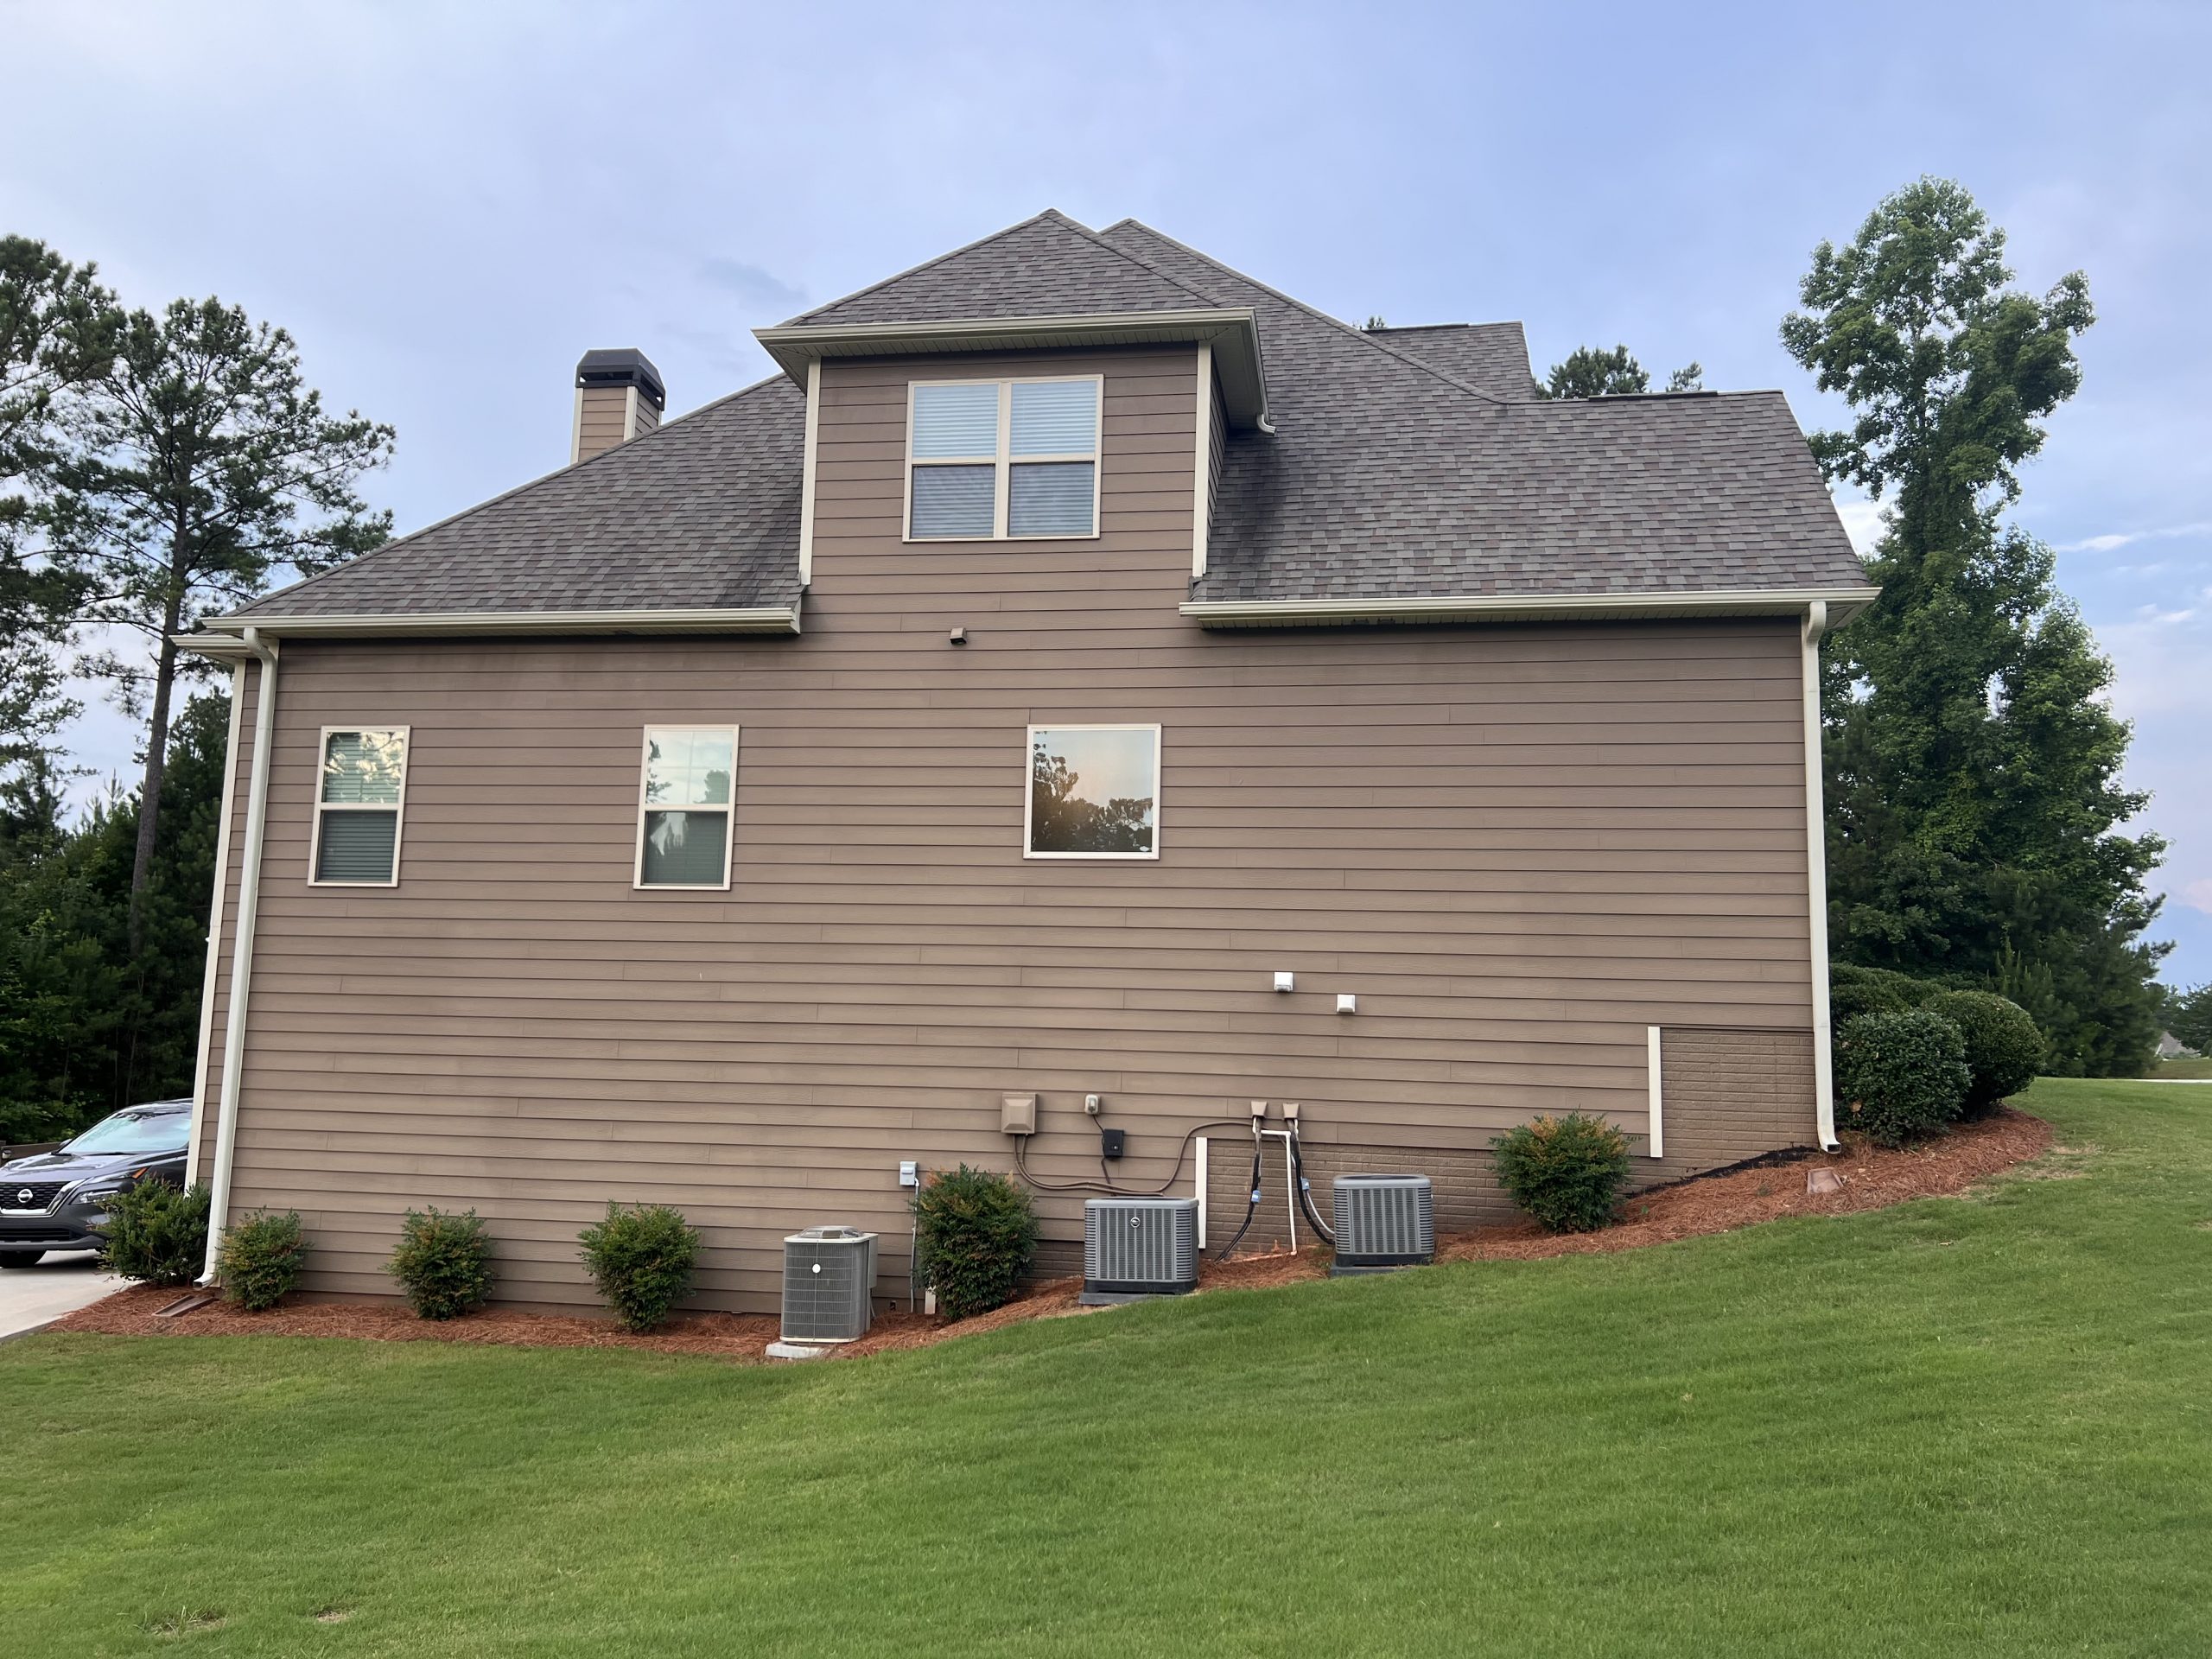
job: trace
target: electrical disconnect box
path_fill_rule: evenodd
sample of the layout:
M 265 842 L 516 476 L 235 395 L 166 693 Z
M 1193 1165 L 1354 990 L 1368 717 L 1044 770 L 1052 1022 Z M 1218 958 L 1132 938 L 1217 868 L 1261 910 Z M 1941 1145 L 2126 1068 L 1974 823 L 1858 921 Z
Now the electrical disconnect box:
M 1126 1132 L 1119 1128 L 1104 1128 L 1101 1129 L 1101 1156 L 1107 1160 L 1118 1160 L 1124 1155 L 1126 1148 Z
M 1031 1095 L 1007 1095 L 1002 1096 L 1002 1133 L 1013 1135 L 1033 1135 L 1035 1132 L 1037 1096 Z

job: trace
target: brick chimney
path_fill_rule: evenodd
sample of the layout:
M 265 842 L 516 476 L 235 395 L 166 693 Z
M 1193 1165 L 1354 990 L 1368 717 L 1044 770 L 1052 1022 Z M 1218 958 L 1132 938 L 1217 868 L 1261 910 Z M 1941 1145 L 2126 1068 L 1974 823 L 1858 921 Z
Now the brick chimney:
M 650 359 L 635 348 L 587 351 L 576 367 L 575 416 L 571 464 L 585 461 L 657 428 L 665 404 L 665 394 L 658 372 Z

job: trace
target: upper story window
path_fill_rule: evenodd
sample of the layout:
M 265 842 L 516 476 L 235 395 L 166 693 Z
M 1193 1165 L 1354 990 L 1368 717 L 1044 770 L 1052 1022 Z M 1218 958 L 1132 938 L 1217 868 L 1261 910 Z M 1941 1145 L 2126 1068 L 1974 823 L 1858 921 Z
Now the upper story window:
M 1151 724 L 1033 726 L 1028 728 L 1030 783 L 1026 829 L 1025 855 L 1034 858 L 1158 858 L 1160 727 Z
M 638 887 L 658 887 L 727 889 L 730 883 L 734 760 L 740 728 L 726 726 L 705 728 L 647 727 L 645 733 L 635 883 Z
M 907 539 L 1005 539 L 1088 537 L 1097 534 L 1098 470 L 1103 396 L 1103 378 L 1090 376 L 1012 380 L 915 382 L 910 387 Z
M 312 882 L 318 885 L 396 885 L 404 788 L 409 728 L 376 729 L 324 728 L 315 817 Z

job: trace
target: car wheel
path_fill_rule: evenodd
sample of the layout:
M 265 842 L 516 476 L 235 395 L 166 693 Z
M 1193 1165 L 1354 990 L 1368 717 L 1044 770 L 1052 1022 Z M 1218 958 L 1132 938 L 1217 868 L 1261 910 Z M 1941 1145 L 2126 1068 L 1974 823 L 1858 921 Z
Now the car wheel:
M 42 1260 L 44 1252 L 0 1252 L 0 1268 L 26 1268 L 35 1266 Z

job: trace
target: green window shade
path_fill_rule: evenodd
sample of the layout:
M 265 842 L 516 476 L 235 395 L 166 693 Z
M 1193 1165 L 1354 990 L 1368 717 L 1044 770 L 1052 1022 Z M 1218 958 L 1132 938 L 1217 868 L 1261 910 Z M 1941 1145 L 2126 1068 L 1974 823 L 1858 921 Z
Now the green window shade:
M 726 874 L 728 815 L 727 811 L 647 810 L 645 816 L 643 855 L 640 878 L 644 885 L 722 887 Z
M 396 804 L 399 802 L 404 761 L 404 739 L 396 731 L 331 732 L 327 740 L 320 798 L 327 804 Z
M 326 810 L 320 817 L 315 879 L 318 881 L 388 884 L 393 880 L 398 823 L 397 810 Z

